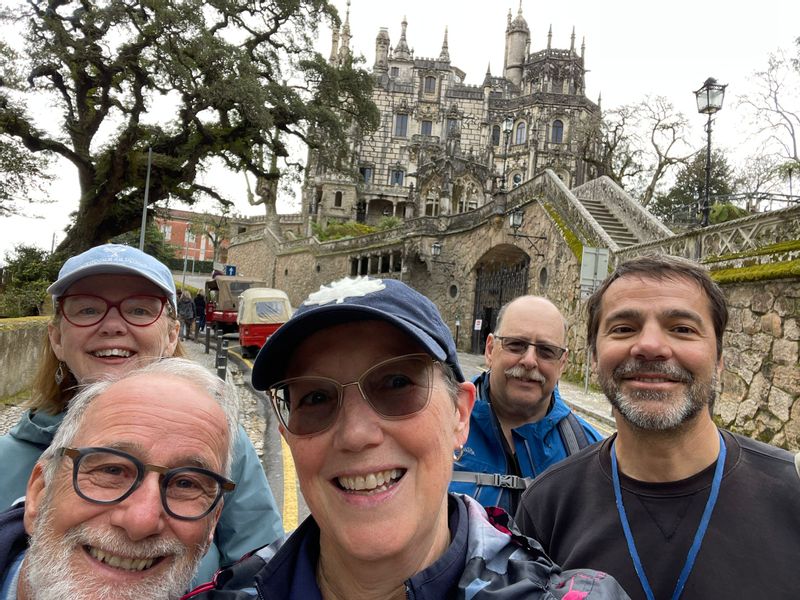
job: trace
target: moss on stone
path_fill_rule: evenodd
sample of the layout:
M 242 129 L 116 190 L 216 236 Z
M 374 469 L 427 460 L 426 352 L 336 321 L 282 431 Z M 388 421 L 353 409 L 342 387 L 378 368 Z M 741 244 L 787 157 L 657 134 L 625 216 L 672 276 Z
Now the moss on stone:
M 6 330 L 25 329 L 36 326 L 42 323 L 47 323 L 51 317 L 47 316 L 36 316 L 34 317 L 25 317 L 0 319 L 0 330 Z
M 714 270 L 710 272 L 711 277 L 719 284 L 750 282 L 800 277 L 800 258 L 787 262 L 748 266 L 744 267 Z
M 573 231 L 569 228 L 555 209 L 548 203 L 543 201 L 542 205 L 556 225 L 566 241 L 568 246 L 576 258 L 579 264 L 581 264 L 583 249 L 583 244 Z
M 795 250 L 800 250 L 800 240 L 791 240 L 767 245 L 758 248 L 736 253 L 727 254 L 716 256 L 707 256 L 702 262 L 707 263 L 719 262 L 743 258 L 760 256 L 785 252 L 789 252 Z
M 13 395 L 0 398 L 0 404 L 9 405 L 19 406 L 24 402 L 30 399 L 31 391 L 28 389 L 19 392 Z

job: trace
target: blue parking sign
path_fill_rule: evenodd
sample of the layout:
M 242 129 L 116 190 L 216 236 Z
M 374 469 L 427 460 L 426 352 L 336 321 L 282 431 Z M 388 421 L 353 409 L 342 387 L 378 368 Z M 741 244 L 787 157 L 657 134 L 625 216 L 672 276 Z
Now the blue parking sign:
M 232 265 L 226 265 L 225 268 L 225 275 L 228 276 L 235 276 L 236 274 L 236 266 Z

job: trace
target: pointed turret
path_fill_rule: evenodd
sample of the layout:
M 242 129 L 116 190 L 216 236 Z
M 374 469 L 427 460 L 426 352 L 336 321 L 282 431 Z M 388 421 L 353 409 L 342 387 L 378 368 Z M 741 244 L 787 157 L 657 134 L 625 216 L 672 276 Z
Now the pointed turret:
M 547 50 L 551 49 L 552 45 L 552 23 L 549 28 L 547 39 Z
M 491 72 L 491 65 L 489 62 L 487 65 L 487 69 L 483 83 L 483 87 L 490 86 L 491 86 L 492 77 Z
M 506 32 L 505 61 L 504 76 L 518 86 L 522 83 L 523 66 L 526 58 L 526 49 L 528 46 L 530 38 L 530 30 L 522 14 L 522 6 L 520 1 L 517 17 L 511 20 L 511 15 L 509 10 L 509 18 Z
M 394 50 L 394 59 L 399 60 L 409 60 L 411 56 L 406 38 L 407 22 L 405 15 L 401 24 L 401 33 L 400 38 Z
M 575 48 L 575 28 L 573 25 L 571 36 L 570 52 L 574 54 Z
M 581 52 L 581 58 L 584 58 L 585 54 L 586 45 L 585 41 L 585 37 L 586 36 L 582 37 Z
M 350 49 L 349 45 L 351 37 L 349 20 L 350 0 L 347 0 L 346 7 L 346 14 L 345 21 L 341 29 L 339 53 L 339 64 L 344 64 L 350 55 Z
M 446 62 L 450 61 L 448 45 L 448 29 L 446 26 L 444 34 L 444 38 L 441 50 L 439 57 L 439 61 Z

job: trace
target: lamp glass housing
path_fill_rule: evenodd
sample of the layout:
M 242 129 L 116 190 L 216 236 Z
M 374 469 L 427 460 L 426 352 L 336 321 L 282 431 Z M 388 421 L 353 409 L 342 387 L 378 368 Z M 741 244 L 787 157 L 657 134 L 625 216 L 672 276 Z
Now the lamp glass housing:
M 708 78 L 700 89 L 694 92 L 696 96 L 697 107 L 699 113 L 710 115 L 715 113 L 722 109 L 726 85 L 717 83 L 716 79 L 712 78 Z
M 510 213 L 509 218 L 509 223 L 512 229 L 517 230 L 522 226 L 523 218 L 523 212 L 519 210 L 515 210 Z
M 513 117 L 509 115 L 510 116 L 506 116 L 503 122 L 503 131 L 505 134 L 509 134 L 513 129 L 513 125 L 514 121 Z
M 431 246 L 431 253 L 434 258 L 438 258 L 441 254 L 442 248 L 442 244 L 439 242 L 434 242 Z

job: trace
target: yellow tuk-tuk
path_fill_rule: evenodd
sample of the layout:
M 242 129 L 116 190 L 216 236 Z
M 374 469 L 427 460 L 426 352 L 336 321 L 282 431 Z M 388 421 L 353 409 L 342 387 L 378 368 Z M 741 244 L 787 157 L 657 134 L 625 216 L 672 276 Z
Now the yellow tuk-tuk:
M 239 340 L 243 356 L 254 356 L 272 334 L 291 317 L 292 311 L 288 296 L 285 292 L 276 289 L 254 287 L 243 291 L 239 297 L 237 321 L 239 329 Z

